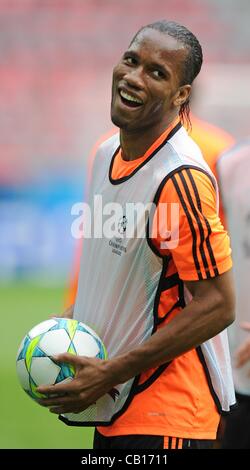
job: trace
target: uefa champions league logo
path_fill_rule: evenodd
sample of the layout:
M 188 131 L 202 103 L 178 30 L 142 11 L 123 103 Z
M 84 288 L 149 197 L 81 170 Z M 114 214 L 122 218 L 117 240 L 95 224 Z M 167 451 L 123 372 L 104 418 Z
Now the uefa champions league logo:
M 123 216 L 120 220 L 118 224 L 118 231 L 122 236 L 126 231 L 128 220 L 126 216 Z

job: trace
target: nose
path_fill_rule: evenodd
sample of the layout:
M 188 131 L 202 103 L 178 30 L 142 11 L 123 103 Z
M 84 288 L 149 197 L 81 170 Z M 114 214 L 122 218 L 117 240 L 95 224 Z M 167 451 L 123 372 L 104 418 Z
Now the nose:
M 143 68 L 140 66 L 138 66 L 127 70 L 123 78 L 126 82 L 131 88 L 142 89 L 143 89 L 144 85 L 143 78 Z

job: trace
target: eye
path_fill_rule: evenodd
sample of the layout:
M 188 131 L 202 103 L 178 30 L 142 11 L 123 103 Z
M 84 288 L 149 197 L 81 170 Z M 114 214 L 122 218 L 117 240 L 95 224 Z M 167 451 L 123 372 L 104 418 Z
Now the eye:
M 123 60 L 126 64 L 131 65 L 135 65 L 137 64 L 137 60 L 133 57 L 128 55 L 129 56 L 124 56 Z
M 152 71 L 153 76 L 158 79 L 162 79 L 166 78 L 165 74 L 160 70 L 155 69 L 155 70 Z

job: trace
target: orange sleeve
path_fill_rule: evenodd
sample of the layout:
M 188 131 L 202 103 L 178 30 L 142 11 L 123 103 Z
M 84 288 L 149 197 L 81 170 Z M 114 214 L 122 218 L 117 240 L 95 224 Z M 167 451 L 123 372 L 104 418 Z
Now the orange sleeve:
M 171 254 L 180 278 L 184 280 L 194 280 L 209 279 L 229 270 L 232 265 L 230 243 L 227 233 L 222 225 L 216 209 L 216 192 L 209 176 L 201 171 L 187 168 L 175 173 L 168 179 L 161 192 L 153 222 L 152 241 L 162 256 Z M 173 217 L 172 205 L 175 204 L 175 212 Z
M 218 180 L 219 186 L 220 184 L 217 173 L 217 161 L 219 156 L 233 145 L 235 141 L 233 137 L 224 130 L 205 121 L 200 119 L 193 115 L 191 115 L 192 126 L 192 130 L 190 134 L 192 138 L 198 145 L 202 152 L 204 158 L 207 163 L 214 174 Z M 226 228 L 226 218 L 224 213 L 222 201 L 220 201 L 220 207 L 219 212 L 222 223 Z

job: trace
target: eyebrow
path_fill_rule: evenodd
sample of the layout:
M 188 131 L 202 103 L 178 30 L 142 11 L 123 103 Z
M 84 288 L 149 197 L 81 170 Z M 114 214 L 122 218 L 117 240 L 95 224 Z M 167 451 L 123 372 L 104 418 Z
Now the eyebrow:
M 137 59 L 139 59 L 139 57 L 138 53 L 134 52 L 136 51 L 128 50 L 127 50 L 123 53 L 123 57 L 127 55 L 129 55 Z

